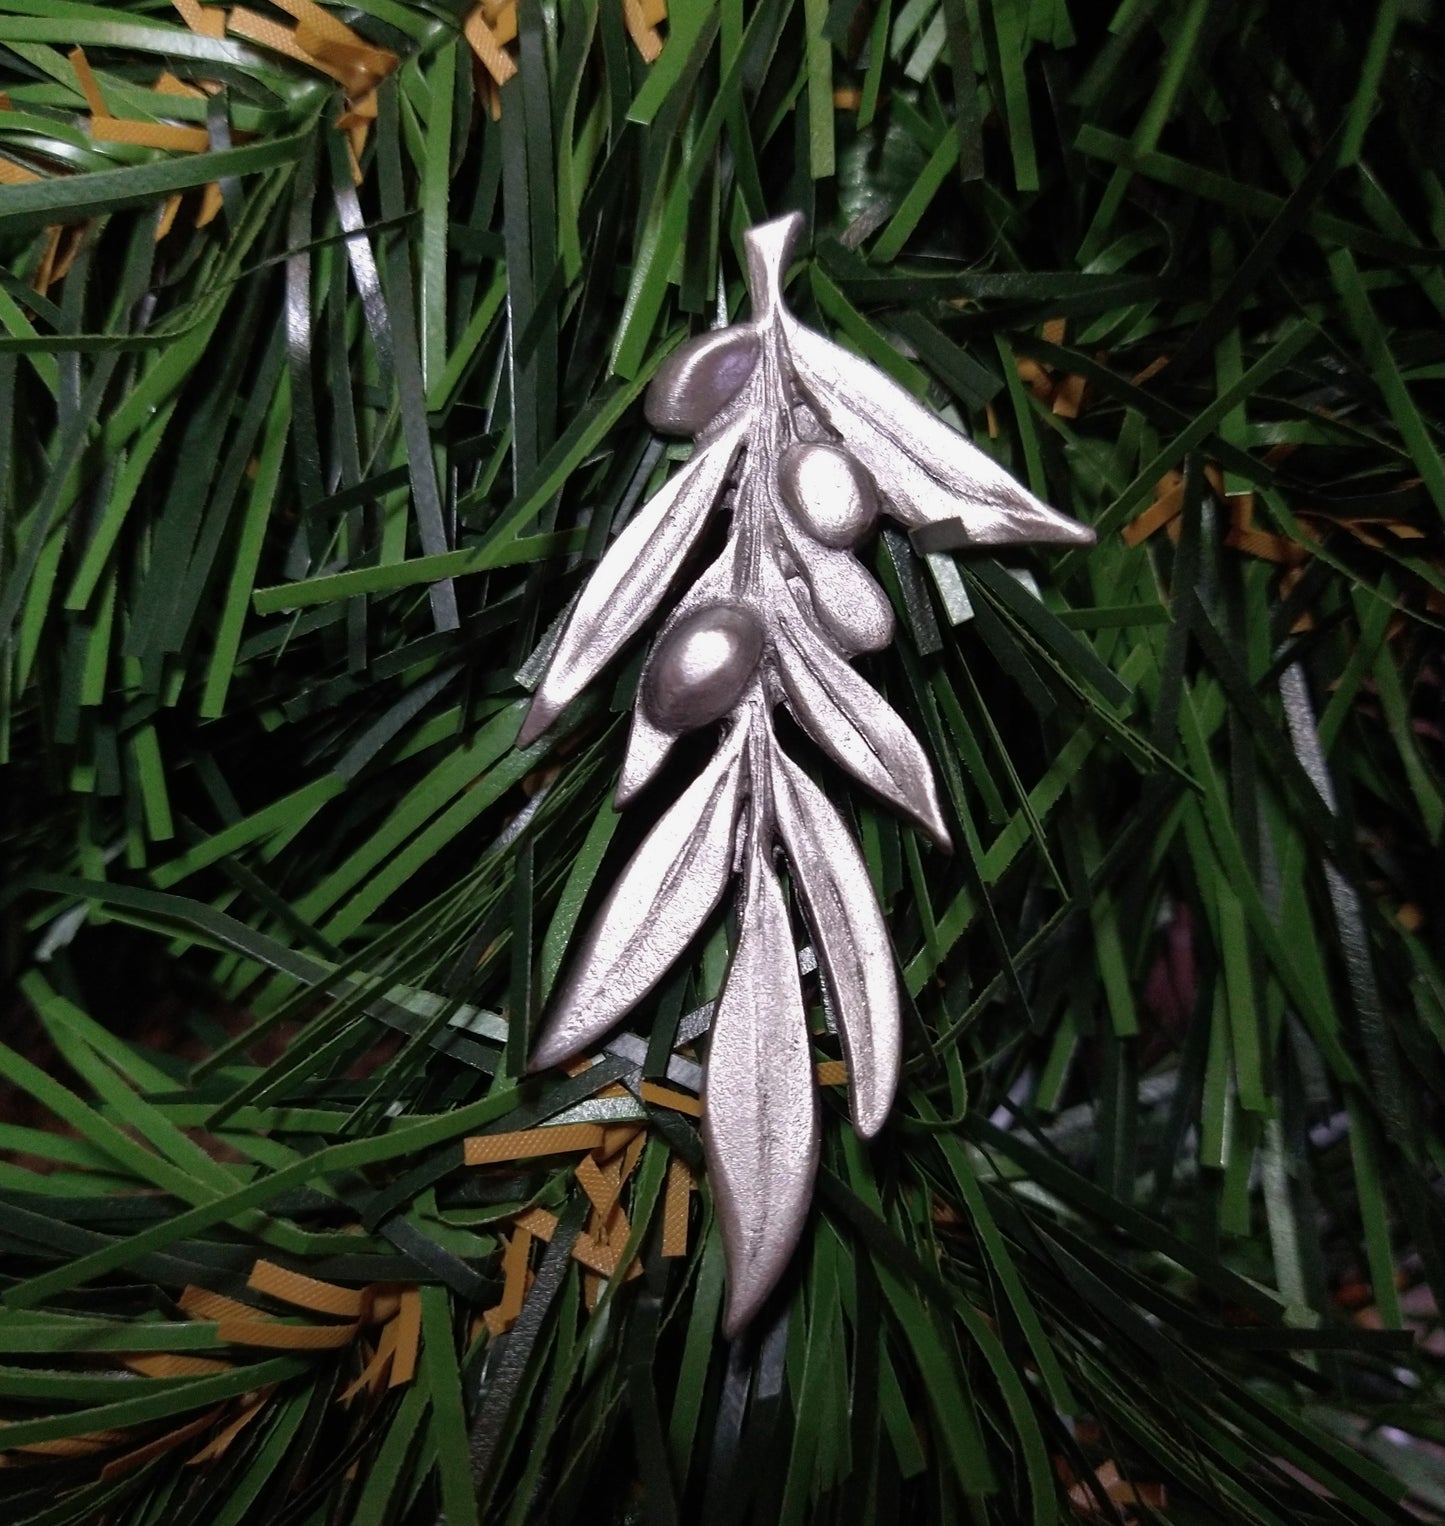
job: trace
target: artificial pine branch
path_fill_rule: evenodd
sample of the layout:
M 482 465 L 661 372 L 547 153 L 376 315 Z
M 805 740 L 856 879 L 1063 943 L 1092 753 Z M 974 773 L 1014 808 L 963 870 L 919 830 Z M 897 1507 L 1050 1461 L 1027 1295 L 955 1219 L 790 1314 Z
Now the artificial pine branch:
M 16 989 L 1 1055 L 0 1519 L 45 1522 L 602 1520 L 1383 1521 L 1439 1516 L 1440 1066 L 1441 564 L 1439 22 L 1429 9 L 1296 15 L 1290 6 L 887 4 L 620 5 L 108 6 L 36 3 L 0 16 L 0 607 L 6 956 Z M 695 1121 L 707 1015 L 727 969 L 731 930 L 719 921 L 588 1071 L 524 1079 L 530 1038 L 579 928 L 649 822 L 612 811 L 635 675 L 586 686 L 556 732 L 513 745 L 568 605 L 612 540 L 683 461 L 647 424 L 639 398 L 676 344 L 743 305 L 742 229 L 796 206 L 807 229 L 788 297 L 803 319 L 875 363 L 1049 502 L 1098 531 L 1098 549 L 1007 565 L 880 536 L 867 554 L 899 622 L 896 643 L 858 666 L 924 742 L 958 851 L 945 867 L 871 805 L 850 814 L 901 965 L 907 1047 L 899 1114 L 868 1147 L 847 1128 L 838 1042 L 817 1022 L 813 1056 L 825 1081 L 820 1192 L 774 1321 L 734 1347 L 721 1338 L 722 1264 Z

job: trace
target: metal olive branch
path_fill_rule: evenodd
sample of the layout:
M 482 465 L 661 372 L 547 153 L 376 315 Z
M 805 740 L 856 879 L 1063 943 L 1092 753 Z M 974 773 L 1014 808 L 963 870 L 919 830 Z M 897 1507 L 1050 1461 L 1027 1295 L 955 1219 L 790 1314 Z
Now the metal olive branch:
M 609 894 L 557 993 L 530 1064 L 535 1071 L 583 1052 L 638 1004 L 685 950 L 738 874 L 743 893 L 736 949 L 713 1020 L 705 1081 L 703 1141 L 725 1245 L 729 1291 L 724 1326 L 730 1336 L 748 1323 L 784 1271 L 806 1218 L 820 1148 L 812 1053 L 792 926 L 774 860 L 781 849 L 802 904 L 847 1061 L 854 1126 L 866 1138 L 882 1128 L 896 1089 L 901 1043 L 897 974 L 887 933 L 862 855 L 835 807 L 775 740 L 771 713 L 781 702 L 826 755 L 947 848 L 950 843 L 928 757 L 899 714 L 848 665 L 851 657 L 887 646 L 894 632 L 891 605 L 851 550 L 884 511 L 906 526 L 921 549 L 1029 542 L 1091 544 L 1093 532 L 1040 503 L 991 460 L 880 372 L 796 321 L 782 304 L 781 281 L 803 220 L 795 213 L 745 234 L 752 321 L 698 337 L 670 356 L 648 391 L 647 416 L 658 430 L 696 436 L 695 453 L 622 531 L 591 577 L 556 646 L 518 739 L 523 745 L 542 732 L 651 618 L 715 508 L 730 513 L 726 546 L 667 617 L 645 667 L 616 799 L 625 805 L 654 777 L 679 734 L 720 723 L 722 740 L 713 761 L 656 823 Z

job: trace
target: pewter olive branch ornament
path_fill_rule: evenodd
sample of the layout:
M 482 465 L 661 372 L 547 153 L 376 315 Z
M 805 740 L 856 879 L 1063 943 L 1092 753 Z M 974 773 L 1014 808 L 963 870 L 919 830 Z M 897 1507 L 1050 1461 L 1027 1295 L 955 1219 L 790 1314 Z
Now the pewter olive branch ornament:
M 849 658 L 887 646 L 894 632 L 891 605 L 852 551 L 883 512 L 904 524 L 921 550 L 1034 542 L 1091 544 L 1093 532 L 1042 504 L 985 455 L 873 367 L 797 322 L 782 304 L 781 281 L 803 220 L 795 213 L 745 234 L 752 321 L 697 337 L 670 356 L 649 388 L 646 415 L 657 430 L 696 437 L 692 457 L 625 527 L 595 570 L 565 626 L 517 739 L 523 746 L 541 733 L 652 617 L 715 509 L 729 513 L 727 543 L 665 620 L 643 672 L 616 801 L 627 805 L 655 775 L 681 733 L 720 725 L 717 755 L 650 831 L 606 899 L 559 989 L 530 1062 L 533 1071 L 564 1062 L 592 1045 L 638 1004 L 683 953 L 738 876 L 742 899 L 735 953 L 713 1018 L 704 1092 L 703 1146 L 724 1240 L 729 1289 L 723 1329 L 735 1336 L 757 1311 L 784 1271 L 804 1226 L 820 1149 L 813 1061 L 794 934 L 775 860 L 781 851 L 803 908 L 846 1058 L 854 1128 L 871 1138 L 885 1122 L 897 1084 L 901 1045 L 899 996 L 892 948 L 862 855 L 833 804 L 777 743 L 771 715 L 780 703 L 833 761 L 948 849 L 949 838 L 928 757 L 903 720 L 849 665 Z

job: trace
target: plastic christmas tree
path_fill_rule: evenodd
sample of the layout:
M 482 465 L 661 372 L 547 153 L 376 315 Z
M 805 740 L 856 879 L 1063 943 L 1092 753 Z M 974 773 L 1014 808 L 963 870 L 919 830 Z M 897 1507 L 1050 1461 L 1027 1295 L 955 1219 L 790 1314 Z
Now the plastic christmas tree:
M 1442 758 L 1441 27 L 1435 7 L 968 0 L 537 0 L 87 4 L 0 5 L 0 795 L 7 1018 L 0 1053 L 0 1520 L 44 1524 L 609 1522 L 1380 1523 L 1445 1515 L 1440 1411 Z

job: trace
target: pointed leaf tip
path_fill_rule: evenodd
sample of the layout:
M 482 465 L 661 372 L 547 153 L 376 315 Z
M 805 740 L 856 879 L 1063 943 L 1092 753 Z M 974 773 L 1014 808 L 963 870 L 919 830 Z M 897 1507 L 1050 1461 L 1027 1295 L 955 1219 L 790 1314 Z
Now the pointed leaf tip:
M 916 550 L 923 553 L 1025 543 L 1032 544 L 1089 547 L 1096 543 L 1097 537 L 1093 528 L 1059 513 L 1021 489 L 1008 503 L 1007 516 L 971 526 L 962 516 L 936 520 L 913 529 L 910 537 Z
M 560 713 L 560 708 L 538 695 L 534 697 L 517 733 L 514 746 L 519 749 L 526 749 L 549 728 Z

